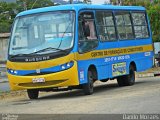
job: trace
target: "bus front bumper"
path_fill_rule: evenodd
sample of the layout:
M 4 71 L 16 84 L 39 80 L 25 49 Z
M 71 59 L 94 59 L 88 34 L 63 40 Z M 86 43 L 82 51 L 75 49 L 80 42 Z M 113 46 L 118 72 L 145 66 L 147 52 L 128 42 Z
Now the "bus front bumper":
M 42 75 L 32 76 L 20 76 L 12 75 L 8 73 L 8 77 L 11 90 L 16 90 L 33 89 L 39 89 L 48 88 L 63 87 L 74 86 L 79 85 L 78 73 L 77 68 L 77 64 L 74 64 L 72 67 L 66 70 L 54 73 Z M 41 81 L 36 82 L 34 81 L 35 79 L 38 80 L 38 79 Z

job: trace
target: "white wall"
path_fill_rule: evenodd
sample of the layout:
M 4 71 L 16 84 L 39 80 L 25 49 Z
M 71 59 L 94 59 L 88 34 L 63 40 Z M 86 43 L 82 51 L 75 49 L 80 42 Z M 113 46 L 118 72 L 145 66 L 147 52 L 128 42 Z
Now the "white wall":
M 154 44 L 155 54 L 158 54 L 158 51 L 160 51 L 160 42 L 155 42 Z
M 0 62 L 5 61 L 7 60 L 7 56 L 8 44 L 9 37 L 4 37 L 6 38 L 0 37 Z

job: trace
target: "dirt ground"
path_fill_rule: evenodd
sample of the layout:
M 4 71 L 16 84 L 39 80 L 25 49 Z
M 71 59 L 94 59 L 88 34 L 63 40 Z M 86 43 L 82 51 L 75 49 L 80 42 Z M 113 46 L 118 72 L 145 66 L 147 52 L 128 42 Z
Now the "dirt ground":
M 0 101 L 3 100 L 7 100 L 18 99 L 22 98 L 27 97 L 27 93 L 26 90 L 22 90 L 24 91 L 8 91 L 4 92 L 0 91 Z M 156 72 L 160 73 L 160 67 L 155 67 L 153 68 L 152 68 L 146 71 L 137 73 L 137 74 L 141 74 L 154 73 L 158 73 Z M 96 84 L 102 83 L 98 81 L 97 80 Z M 47 93 L 40 93 L 42 95 Z
M 42 93 L 37 100 L 31 100 L 26 96 L 25 91 L 21 93 L 16 93 L 20 95 L 18 98 L 16 94 L 12 93 L 12 96 L 8 96 L 8 98 L 3 98 L 3 100 L 0 100 L 0 113 L 21 114 L 122 114 L 126 113 L 131 114 L 129 113 L 136 114 L 158 114 L 160 111 L 160 92 L 159 94 L 160 88 L 160 77 L 148 77 L 146 78 L 137 78 L 136 81 L 135 85 L 131 86 L 119 87 L 117 83 L 117 81 L 109 81 L 106 83 L 99 82 L 95 85 L 94 90 L 94 94 L 92 95 L 84 95 L 82 90 L 74 90 L 70 91 Z M 68 120 L 70 119 L 65 119 Z
M 146 71 L 142 72 L 139 73 L 149 73 L 160 72 L 160 67 L 155 67 L 153 68 L 152 68 Z

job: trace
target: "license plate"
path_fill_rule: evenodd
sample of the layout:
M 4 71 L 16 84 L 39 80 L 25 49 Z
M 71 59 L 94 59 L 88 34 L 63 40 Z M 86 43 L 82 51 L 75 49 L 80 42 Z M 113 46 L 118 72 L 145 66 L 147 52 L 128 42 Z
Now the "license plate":
M 34 83 L 44 83 L 45 82 L 45 78 L 33 78 L 32 81 Z

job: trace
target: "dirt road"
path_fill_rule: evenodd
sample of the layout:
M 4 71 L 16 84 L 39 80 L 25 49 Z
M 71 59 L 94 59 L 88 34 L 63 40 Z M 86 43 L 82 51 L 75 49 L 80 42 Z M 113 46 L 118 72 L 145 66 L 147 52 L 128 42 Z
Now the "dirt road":
M 93 95 L 85 96 L 81 90 L 77 90 L 64 92 L 59 92 L 55 93 L 53 92 L 40 95 L 40 98 L 37 100 L 29 100 L 27 96 L 23 96 L 15 99 L 6 99 L 0 100 L 0 113 L 10 113 L 19 114 L 23 113 L 32 114 L 83 114 L 99 114 L 122 113 L 160 113 L 160 77 L 151 77 L 149 78 L 141 78 L 137 79 L 136 83 L 134 86 L 124 87 L 118 87 L 117 82 L 115 81 L 110 81 L 106 83 L 97 83 L 94 90 L 94 94 Z

